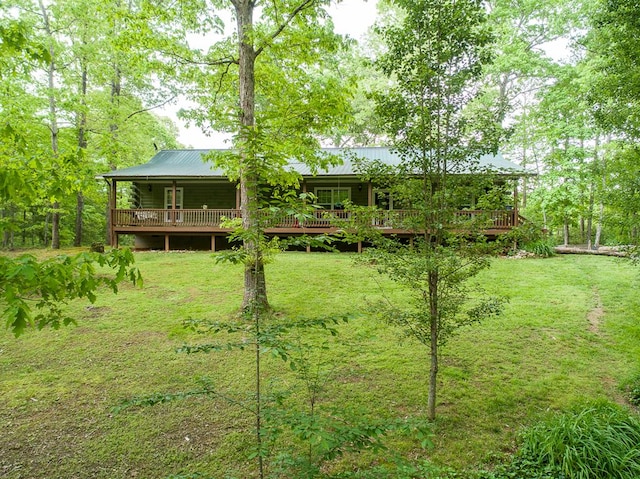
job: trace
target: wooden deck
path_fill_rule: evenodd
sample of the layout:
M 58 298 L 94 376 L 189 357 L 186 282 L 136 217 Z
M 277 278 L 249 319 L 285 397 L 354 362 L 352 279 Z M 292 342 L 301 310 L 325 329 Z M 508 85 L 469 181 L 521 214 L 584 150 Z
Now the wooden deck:
M 112 229 L 115 234 L 158 234 L 177 233 L 181 234 L 196 233 L 227 233 L 232 230 L 224 225 L 225 221 L 241 217 L 241 211 L 237 209 L 185 209 L 181 210 L 161 209 L 114 209 L 112 213 Z M 354 222 L 353 214 L 342 210 L 319 210 L 310 216 L 305 216 L 302 220 L 294 215 L 278 215 L 268 218 L 265 213 L 263 228 L 267 234 L 281 235 L 302 234 L 322 234 L 334 232 L 340 229 L 340 222 Z M 497 235 L 508 231 L 519 224 L 519 219 L 513 211 L 503 210 L 497 211 L 464 210 L 456 213 L 460 222 L 470 221 L 482 215 L 487 219 L 488 227 L 483 230 L 488 235 Z M 413 232 L 403 227 L 417 212 L 410 210 L 381 210 L 362 219 L 386 234 L 410 234 Z

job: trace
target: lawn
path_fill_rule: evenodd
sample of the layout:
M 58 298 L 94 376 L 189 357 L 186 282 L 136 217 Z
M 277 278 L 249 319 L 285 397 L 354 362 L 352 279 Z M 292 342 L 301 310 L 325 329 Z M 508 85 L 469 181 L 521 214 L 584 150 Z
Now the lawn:
M 204 340 L 181 326 L 185 318 L 229 319 L 239 309 L 243 274 L 239 266 L 215 264 L 207 253 L 136 253 L 136 260 L 144 278 L 144 288 L 125 285 L 117 296 L 104 292 L 95 304 L 77 302 L 68 307 L 79 324 L 58 330 L 30 331 L 18 338 L 0 330 L 0 477 L 13 478 L 159 478 L 174 474 L 201 471 L 216 477 L 253 477 L 253 462 L 246 458 L 252 442 L 250 415 L 220 399 L 202 397 L 114 413 L 113 408 L 126 398 L 157 392 L 181 392 L 197 387 L 197 378 L 208 377 L 221 392 L 248 394 L 253 380 L 252 354 L 241 350 L 189 355 L 175 353 L 179 346 Z M 620 384 L 640 370 L 640 306 L 638 269 L 620 260 L 603 257 L 560 256 L 548 259 L 498 259 L 478 279 L 488 290 L 510 298 L 503 315 L 463 330 L 443 350 L 433 448 L 423 451 L 415 441 L 394 437 L 389 445 L 407 457 L 425 457 L 437 464 L 466 469 L 489 467 L 513 449 L 518 431 L 551 410 L 562 409 L 586 399 L 605 398 L 624 403 Z M 379 418 L 424 417 L 428 372 L 427 351 L 386 323 L 367 314 L 368 305 L 382 293 L 402 302 L 404 293 L 373 270 L 354 264 L 352 254 L 284 253 L 266 268 L 270 302 L 281 320 L 350 314 L 350 322 L 339 327 L 338 337 L 309 332 L 311 342 L 319 347 L 309 354 L 328 376 L 320 403 L 355 410 L 364 416 Z M 263 375 L 279 387 L 293 388 L 301 401 L 304 395 L 288 365 L 267 358 Z M 372 461 L 368 455 L 346 457 L 336 468 Z

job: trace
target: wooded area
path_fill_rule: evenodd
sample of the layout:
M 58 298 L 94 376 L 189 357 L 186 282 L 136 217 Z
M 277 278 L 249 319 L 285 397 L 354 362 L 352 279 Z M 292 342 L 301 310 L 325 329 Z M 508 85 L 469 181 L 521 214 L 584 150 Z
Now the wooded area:
M 164 208 L 134 211 L 128 190 L 118 196 L 116 182 L 97 181 L 98 174 L 145 163 L 156 150 L 178 148 L 176 125 L 156 113 L 167 104 L 180 107 L 180 117 L 208 134 L 230 134 L 230 149 L 203 154 L 238 188 L 233 217 L 219 217 L 220 231 L 239 246 L 217 254 L 215 260 L 243 267 L 242 304 L 222 317 L 212 302 L 199 318 L 183 318 L 185 328 L 208 339 L 181 346 L 181 353 L 251 352 L 240 401 L 220 391 L 205 377 L 194 390 L 137 396 L 123 401 L 117 411 L 202 396 L 223 400 L 244 410 L 242 434 L 252 435 L 241 452 L 253 461 L 252 477 L 372 477 L 325 467 L 354 452 L 382 453 L 386 437 L 405 436 L 427 446 L 436 427 L 437 389 L 444 345 L 457 333 L 503 313 L 507 300 L 474 283 L 495 256 L 529 244 L 544 257 L 556 245 L 585 244 L 588 251 L 604 245 L 623 245 L 631 251 L 638 245 L 640 200 L 637 139 L 640 134 L 640 18 L 637 1 L 503 0 L 379 0 L 379 19 L 361 43 L 335 33 L 326 0 L 188 0 L 170 3 L 153 0 L 11 0 L 0 5 L 0 227 L 4 252 L 0 257 L 0 293 L 6 327 L 17 337 L 37 328 L 74 324 L 73 303 L 80 298 L 95 303 L 99 292 L 142 279 L 129 249 L 104 249 L 108 222 L 117 210 L 148 221 L 150 213 L 176 223 L 197 210 L 177 210 L 177 181 L 164 188 Z M 359 272 L 373 268 L 404 293 L 398 298 L 385 296 L 366 315 L 379 318 L 426 347 L 429 375 L 424 412 L 382 422 L 347 422 L 348 407 L 324 415 L 315 408 L 321 389 L 309 358 L 318 341 L 303 342 L 300 331 L 317 330 L 336 334 L 349 315 L 300 313 L 290 317 L 268 301 L 266 265 L 288 246 L 333 248 L 335 241 L 368 244 Z M 625 456 L 625 478 L 638 477 L 640 458 L 634 445 L 640 437 L 640 423 L 632 413 L 612 405 L 595 405 L 584 413 L 604 419 L 607 432 L 614 419 L 630 440 L 612 440 L 601 465 L 567 464 L 562 442 L 558 460 L 539 459 L 533 451 L 548 451 L 534 430 L 502 472 L 481 471 L 477 477 L 504 478 L 531 471 L 536 477 L 590 477 L 581 470 L 620 470 L 613 459 Z M 392 165 L 354 158 L 368 193 L 367 207 L 351 203 L 346 196 L 323 202 L 300 186 L 302 176 L 287 166 L 294 160 L 314 172 L 341 162 L 335 155 L 319 154 L 320 146 L 389 146 L 400 159 Z M 309 221 L 322 203 L 340 212 L 339 227 L 329 235 L 283 239 L 266 234 L 270 218 L 290 218 L 296 226 Z M 289 410 L 272 383 L 284 376 L 272 361 L 281 361 L 299 373 L 309 395 L 309 409 Z M 410 212 L 393 223 L 404 236 L 380 233 L 378 210 L 372 202 L 374 177 L 378 190 Z M 480 167 L 480 156 L 499 152 L 532 172 L 502 175 Z M 495 221 L 488 212 L 505 210 L 515 218 L 509 231 L 490 243 L 482 232 Z M 49 258 L 51 252 L 19 255 L 6 250 L 40 247 L 56 249 L 91 245 L 95 252 Z M 401 458 L 394 458 L 388 477 L 436 477 Z M 281 454 L 282 437 L 301 447 Z M 196 212 L 218 213 L 204 205 Z
M 177 148 L 175 124 L 153 113 L 164 104 L 191 101 L 182 111 L 183 117 L 207 131 L 239 132 L 233 115 L 239 58 L 223 39 L 206 50 L 196 49 L 188 39 L 208 35 L 212 38 L 238 30 L 232 24 L 225 25 L 217 7 L 203 0 L 181 3 L 168 9 L 156 3 L 112 0 L 88 5 L 82 1 L 51 2 L 3 1 L 0 23 L 0 64 L 1 68 L 0 119 L 2 138 L 0 186 L 2 244 L 6 248 L 89 244 L 105 240 L 106 187 L 93 178 L 99 173 L 147 161 L 156 149 Z M 492 59 L 483 65 L 483 98 L 467 111 L 470 116 L 493 122 L 498 114 L 506 133 L 497 145 L 503 153 L 539 175 L 524 181 L 521 208 L 527 218 L 552 232 L 561 243 L 625 244 L 637 241 L 638 188 L 636 177 L 638 121 L 637 53 L 632 40 L 638 30 L 633 2 L 571 2 L 560 0 L 505 2 L 495 0 L 485 6 L 493 36 Z M 304 2 L 285 14 L 283 10 L 260 12 L 264 39 L 255 41 L 258 78 L 271 77 L 271 83 L 256 86 L 256 137 L 250 141 L 257 154 L 270 158 L 270 175 L 292 154 L 308 162 L 317 145 L 392 145 L 371 100 L 388 87 L 384 75 L 370 64 L 385 51 L 384 42 L 374 29 L 361 45 L 334 37 L 322 3 Z M 401 17 L 399 7 L 380 3 L 379 26 L 391 25 Z M 290 45 L 308 45 L 295 51 Z M 287 131 L 287 141 L 277 133 Z M 240 172 L 232 163 L 229 172 Z M 292 108 L 305 107 L 294 115 Z

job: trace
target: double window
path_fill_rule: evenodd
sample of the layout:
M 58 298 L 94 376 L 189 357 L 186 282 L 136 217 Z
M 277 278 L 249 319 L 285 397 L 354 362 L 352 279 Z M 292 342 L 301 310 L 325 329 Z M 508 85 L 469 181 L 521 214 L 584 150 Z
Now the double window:
M 351 189 L 347 187 L 316 187 L 314 191 L 317 199 L 316 203 L 325 209 L 332 210 L 339 210 L 344 208 L 344 202 L 351 199 Z

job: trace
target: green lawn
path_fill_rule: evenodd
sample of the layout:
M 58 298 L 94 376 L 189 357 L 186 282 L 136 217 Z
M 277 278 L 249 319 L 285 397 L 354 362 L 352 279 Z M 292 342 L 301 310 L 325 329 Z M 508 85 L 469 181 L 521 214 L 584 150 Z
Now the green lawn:
M 172 474 L 200 471 L 216 476 L 252 477 L 253 465 L 246 457 L 251 443 L 250 416 L 218 399 L 198 398 L 113 414 L 112 408 L 124 398 L 155 392 L 177 392 L 193 388 L 197 377 L 207 376 L 224 392 L 250 391 L 253 373 L 250 351 L 187 355 L 174 352 L 180 345 L 203 340 L 182 328 L 181 321 L 187 317 L 225 319 L 236 312 L 241 300 L 242 272 L 239 266 L 216 265 L 207 253 L 137 253 L 136 258 L 145 280 L 143 289 L 125 285 L 117 296 L 105 292 L 94 305 L 79 302 L 69 306 L 79 325 L 58 330 L 31 331 L 16 340 L 8 331 L 0 331 L 0 478 L 159 478 Z M 504 315 L 464 330 L 445 347 L 440 376 L 438 411 L 433 449 L 423 452 L 414 441 L 393 438 L 392 445 L 408 457 L 427 457 L 436 463 L 463 469 L 489 466 L 514 448 L 517 431 L 550 410 L 561 409 L 584 399 L 603 398 L 625 402 L 619 384 L 640 369 L 640 303 L 638 270 L 627 263 L 606 257 L 562 256 L 541 260 L 497 260 L 479 279 L 489 291 L 509 297 Z M 360 407 L 371 417 L 424 417 L 428 373 L 427 350 L 379 320 L 366 316 L 367 304 L 382 292 L 401 302 L 403 293 L 373 270 L 354 264 L 352 254 L 284 253 L 266 268 L 270 302 L 282 318 L 317 317 L 349 313 L 353 318 L 327 346 L 311 354 L 332 374 L 321 397 L 322 404 Z M 287 386 L 295 385 L 294 375 L 282 362 L 267 360 L 265 376 Z M 338 467 L 371 459 L 365 456 L 346 458 Z M 311 340 L 319 345 L 326 339 L 315 332 Z

